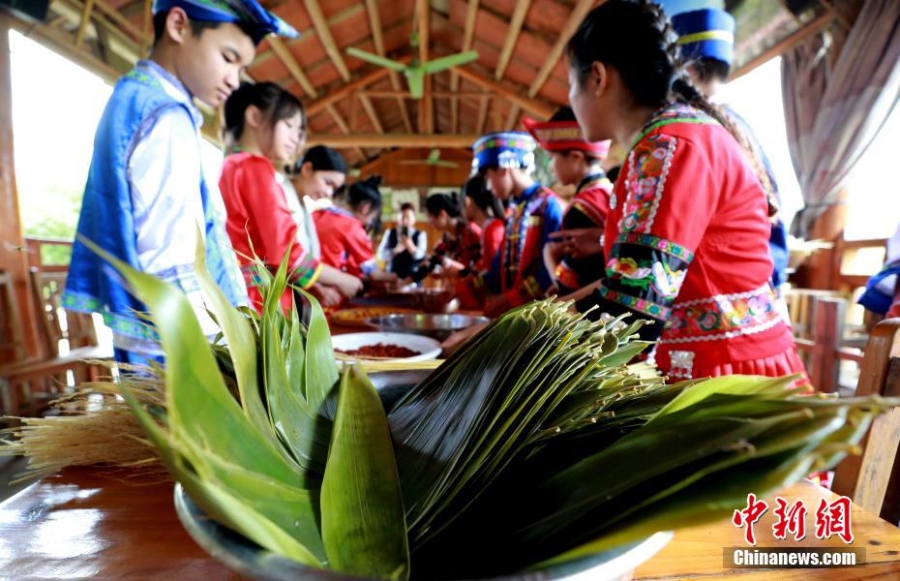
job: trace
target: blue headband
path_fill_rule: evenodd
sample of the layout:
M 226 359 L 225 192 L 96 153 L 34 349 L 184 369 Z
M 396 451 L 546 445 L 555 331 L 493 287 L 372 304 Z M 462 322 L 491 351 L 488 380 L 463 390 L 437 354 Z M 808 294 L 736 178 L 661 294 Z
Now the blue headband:
M 175 7 L 183 8 L 190 19 L 205 22 L 221 22 L 238 23 L 249 25 L 253 30 L 251 34 L 252 39 L 257 45 L 266 35 L 271 34 L 291 38 L 299 37 L 299 33 L 280 18 L 264 9 L 256 0 L 154 0 L 153 13 L 167 11 Z
M 678 43 L 681 47 L 683 57 L 687 60 L 702 58 L 711 58 L 724 62 L 730 66 L 733 59 L 733 53 L 735 22 L 734 18 L 724 10 L 710 8 L 675 14 L 671 19 L 674 28 L 679 36 Z
M 473 146 L 474 157 L 473 162 L 473 170 L 477 171 L 489 167 L 512 168 L 524 168 L 529 169 L 533 167 L 535 162 L 534 153 L 536 142 L 528 133 L 520 132 L 500 132 L 485 135 L 478 139 Z

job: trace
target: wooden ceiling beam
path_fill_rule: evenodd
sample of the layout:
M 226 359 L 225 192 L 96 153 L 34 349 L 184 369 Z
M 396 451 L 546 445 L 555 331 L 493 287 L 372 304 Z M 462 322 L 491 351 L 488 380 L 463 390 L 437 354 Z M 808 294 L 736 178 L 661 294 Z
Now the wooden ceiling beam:
M 475 27 L 479 5 L 479 0 L 468 0 L 466 20 L 462 51 L 466 51 L 470 50 L 474 41 L 474 37 Z M 451 132 L 456 133 L 459 129 L 459 100 L 454 98 L 451 102 Z M 456 92 L 459 88 L 459 76 L 455 70 L 451 70 L 451 92 Z
M 367 86 L 387 76 L 389 72 L 388 69 L 378 67 L 373 71 L 332 91 L 328 92 L 324 97 L 307 105 L 306 109 L 309 116 L 317 114 L 333 104 L 352 97 L 354 93 Z
M 90 23 L 91 15 L 93 8 L 93 0 L 86 0 L 83 6 L 82 12 L 74 44 L 75 44 L 76 48 L 80 48 L 83 44 L 88 25 Z
M 504 76 L 505 72 L 513 53 L 521 32 L 527 12 L 531 4 L 531 0 L 518 0 L 515 4 L 515 8 L 512 16 L 504 43 L 495 72 L 494 76 L 497 81 L 501 80 Z
M 311 83 L 294 57 L 286 43 L 280 38 L 271 35 L 268 39 L 269 44 L 274 52 L 282 62 L 289 72 L 309 97 L 316 98 L 318 93 Z
M 340 130 L 346 135 L 351 135 L 350 129 L 347 123 L 343 118 L 339 111 L 332 105 L 327 105 L 326 110 Z M 351 143 L 346 147 L 354 150 L 364 161 L 367 160 L 367 156 L 358 143 Z
M 98 33 L 101 29 L 109 34 L 108 48 L 130 64 L 134 64 L 140 57 L 141 46 L 126 34 L 116 27 L 115 23 L 111 22 L 101 15 L 95 13 L 90 23 L 85 30 L 85 38 L 91 29 Z M 51 5 L 52 9 L 58 13 L 63 22 L 74 24 L 78 24 L 82 21 L 76 15 L 77 10 L 83 12 L 87 3 L 82 3 L 77 0 L 55 0 Z M 76 47 L 80 48 L 82 43 L 77 43 Z M 100 8 L 96 0 L 94 6 Z
M 304 4 L 326 53 L 331 57 L 333 66 L 337 69 L 340 75 L 345 82 L 349 80 L 351 76 L 342 54 L 332 36 L 330 30 L 328 23 L 317 0 L 304 0 Z
M 372 102 L 369 97 L 363 94 L 359 94 L 358 97 L 361 104 L 377 133 L 382 134 L 384 133 L 384 129 Z
M 528 91 L 528 96 L 532 98 L 536 97 L 552 73 L 562 55 L 569 40 L 574 34 L 578 27 L 595 4 L 597 0 L 578 0 L 577 4 L 572 9 L 569 18 L 558 35 L 557 40 L 538 72 Z
M 454 68 L 462 78 L 505 99 L 518 106 L 529 113 L 543 119 L 549 119 L 555 111 L 554 107 L 533 99 L 524 96 L 513 90 L 468 69 L 461 67 Z
M 808 38 L 822 31 L 834 22 L 834 15 L 827 12 L 817 18 L 743 65 L 732 73 L 729 77 L 728 81 L 730 82 L 746 74 L 771 59 L 792 49 Z
M 366 0 L 366 6 L 368 14 L 370 29 L 377 54 L 381 56 L 385 56 L 385 49 L 379 9 L 378 6 L 378 0 Z M 396 103 L 407 131 L 411 133 L 413 130 L 405 100 L 401 97 L 397 96 Z M 391 70 L 390 77 L 390 82 L 393 90 L 397 91 L 401 90 L 402 86 L 398 73 Z
M 476 129 L 479 136 L 485 133 L 486 122 L 487 122 L 490 99 L 485 97 L 482 101 L 480 106 Z
M 142 21 L 143 27 L 143 31 L 141 37 L 141 55 L 149 55 L 153 44 L 153 12 L 152 10 L 153 0 L 144 0 Z
M 423 63 L 428 61 L 428 54 L 430 38 L 429 21 L 429 9 L 428 0 L 415 0 L 415 7 L 417 23 L 419 50 L 419 61 Z
M 361 4 L 355 4 L 326 20 L 329 28 L 336 27 L 349 19 L 357 15 L 366 8 Z M 300 31 L 300 37 L 291 41 L 289 45 L 299 44 L 310 40 L 317 37 L 317 31 L 313 28 L 310 28 Z M 256 55 L 253 64 L 257 66 L 277 56 L 272 50 L 264 50 Z
M 437 99 L 451 99 L 455 98 L 464 99 L 482 99 L 487 93 L 474 91 L 464 92 L 442 91 L 432 91 L 432 98 Z M 372 99 L 380 99 L 409 98 L 409 92 L 404 90 L 397 91 L 375 90 L 365 90 L 358 93 L 364 95 Z
M 323 145 L 339 149 L 354 148 L 449 148 L 453 147 L 464 148 L 470 147 L 479 136 L 462 134 L 405 134 L 388 133 L 384 134 L 311 134 L 308 138 L 309 145 Z
M 427 75 L 424 79 L 424 92 L 419 109 L 422 115 L 422 121 L 420 125 L 421 132 L 430 134 L 434 133 L 434 101 L 432 95 L 432 90 L 433 80 L 432 75 Z
M 415 0 L 415 12 L 417 21 L 418 41 L 419 52 L 418 57 L 420 63 L 428 63 L 429 55 L 430 32 L 429 21 L 429 0 Z M 423 96 L 420 100 L 418 109 L 419 113 L 418 128 L 420 132 L 429 134 L 434 133 L 434 122 L 432 92 L 432 75 L 425 75 Z
M 516 123 L 518 119 L 521 114 L 521 108 L 516 105 L 512 105 L 510 109 L 505 123 L 504 128 L 510 130 L 515 130 Z

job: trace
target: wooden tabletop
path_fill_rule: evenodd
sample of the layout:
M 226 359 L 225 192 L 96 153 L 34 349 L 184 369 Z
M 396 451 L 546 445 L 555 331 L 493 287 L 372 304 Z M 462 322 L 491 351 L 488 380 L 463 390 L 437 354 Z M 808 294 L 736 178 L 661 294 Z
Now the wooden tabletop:
M 83 578 L 116 579 L 202 579 L 206 581 L 239 578 L 201 550 L 184 531 L 173 509 L 173 488 L 170 482 L 137 485 L 92 469 L 72 468 L 36 483 L 0 505 L 0 579 L 64 579 Z M 772 570 L 728 569 L 723 566 L 723 547 L 743 545 L 743 532 L 727 521 L 677 532 L 674 538 L 658 555 L 636 570 L 635 580 L 696 579 L 756 579 L 801 580 L 900 579 L 900 530 L 854 506 L 852 513 L 853 546 L 866 548 L 866 565 L 840 569 L 786 569 Z M 819 540 L 810 532 L 804 541 L 774 541 L 770 529 L 773 520 L 768 512 L 756 526 L 758 547 L 846 546 L 840 539 Z M 810 508 L 811 518 L 820 499 L 835 500 L 833 493 L 805 481 L 786 490 L 780 495 L 789 502 L 800 499 Z
M 851 528 L 854 538 L 852 543 L 847 544 L 836 535 L 826 539 L 818 539 L 815 534 L 816 512 L 821 500 L 831 503 L 840 497 L 809 481 L 803 481 L 788 488 L 778 495 L 790 505 L 799 500 L 807 509 L 805 538 L 798 541 L 789 532 L 785 541 L 774 538 L 772 527 L 777 520 L 774 514 L 776 503 L 775 496 L 763 499 L 770 508 L 754 526 L 756 546 L 747 545 L 744 529 L 736 527 L 730 520 L 676 531 L 674 539 L 655 556 L 635 571 L 634 581 L 700 579 L 704 581 L 754 581 L 764 579 L 783 581 L 798 581 L 815 580 L 842 581 L 876 579 L 900 579 L 900 529 L 854 505 L 851 512 Z M 771 547 L 793 549 L 804 547 L 865 548 L 865 564 L 852 567 L 834 568 L 754 569 L 725 566 L 723 550 L 730 547 L 740 547 L 753 550 Z

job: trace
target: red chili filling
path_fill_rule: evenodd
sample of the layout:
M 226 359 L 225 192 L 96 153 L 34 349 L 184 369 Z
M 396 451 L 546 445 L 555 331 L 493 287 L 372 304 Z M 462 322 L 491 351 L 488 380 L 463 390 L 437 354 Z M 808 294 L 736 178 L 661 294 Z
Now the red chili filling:
M 420 354 L 420 352 L 394 344 L 390 344 L 376 343 L 378 344 L 366 345 L 354 350 L 335 350 L 339 353 L 352 356 L 365 357 L 392 358 L 403 358 L 415 356 Z

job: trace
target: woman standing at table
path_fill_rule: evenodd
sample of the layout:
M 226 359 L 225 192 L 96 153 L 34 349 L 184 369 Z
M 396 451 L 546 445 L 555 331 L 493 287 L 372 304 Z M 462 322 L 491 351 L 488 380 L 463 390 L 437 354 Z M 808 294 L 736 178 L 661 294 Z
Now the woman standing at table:
M 371 176 L 353 183 L 341 194 L 336 197 L 334 206 L 318 210 L 313 214 L 320 240 L 322 257 L 324 263 L 360 279 L 385 280 L 389 281 L 396 280 L 396 275 L 379 271 L 371 241 L 366 229 L 379 218 L 382 206 L 382 198 L 378 188 L 381 181 L 381 176 Z
M 281 167 L 295 156 L 300 143 L 305 137 L 305 117 L 302 104 L 296 97 L 272 83 L 265 83 L 244 84 L 229 97 L 224 106 L 225 126 L 233 144 L 233 152 L 225 158 L 219 183 L 227 214 L 226 229 L 243 271 L 251 303 L 258 309 L 262 307 L 261 296 L 254 282 L 253 257 L 257 256 L 270 270 L 276 270 L 285 254 L 289 252 L 289 282 L 322 295 L 313 287 L 320 284 L 335 288 L 345 297 L 353 297 L 362 288 L 359 280 L 322 263 L 297 241 L 298 226 L 291 214 L 284 189 L 277 179 L 276 166 Z M 293 297 L 289 288 L 282 298 L 283 308 L 290 308 Z
M 673 379 L 739 374 L 775 376 L 805 372 L 794 347 L 791 329 L 775 307 L 775 296 L 769 283 L 773 265 L 768 250 L 769 204 L 754 167 L 760 167 L 752 152 L 743 147 L 731 122 L 693 87 L 680 62 L 675 34 L 660 7 L 644 0 L 610 0 L 590 12 L 568 44 L 570 102 L 587 141 L 615 140 L 632 146 L 612 194 L 605 232 L 606 271 L 598 290 L 578 303 L 580 311 L 596 306 L 591 315 L 628 313 L 650 321 L 640 332 L 645 339 L 658 339 L 655 355 L 657 365 Z
M 482 252 L 481 243 L 482 229 L 476 224 L 468 220 L 455 193 L 434 193 L 427 197 L 425 205 L 429 223 L 433 228 L 441 233 L 441 238 L 434 248 L 431 259 L 432 264 L 441 266 L 444 273 L 455 274 L 467 274 L 480 262 Z

